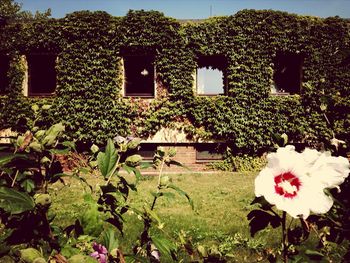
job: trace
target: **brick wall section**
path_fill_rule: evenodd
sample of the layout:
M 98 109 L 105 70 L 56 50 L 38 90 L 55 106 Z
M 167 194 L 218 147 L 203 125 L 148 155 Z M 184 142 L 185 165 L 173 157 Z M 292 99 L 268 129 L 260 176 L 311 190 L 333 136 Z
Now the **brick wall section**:
M 173 146 L 169 147 L 164 147 L 165 151 L 169 148 L 175 148 L 176 150 L 176 155 L 173 159 L 178 162 L 184 165 L 192 171 L 202 171 L 206 169 L 206 163 L 198 162 L 196 162 L 196 150 L 194 146 Z M 175 165 L 171 165 L 170 167 L 166 166 L 165 166 L 163 171 L 166 172 L 189 172 L 189 170 Z M 154 169 L 147 169 L 146 172 L 150 172 L 155 171 Z

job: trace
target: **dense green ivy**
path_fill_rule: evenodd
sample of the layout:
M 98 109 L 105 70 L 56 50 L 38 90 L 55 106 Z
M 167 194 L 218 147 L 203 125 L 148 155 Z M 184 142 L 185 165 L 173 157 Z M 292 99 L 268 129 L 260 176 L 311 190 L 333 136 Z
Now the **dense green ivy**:
M 32 116 L 30 105 L 34 103 L 53 105 L 45 114 L 43 125 L 49 126 L 53 121 L 61 121 L 65 124 L 68 137 L 83 143 L 104 143 L 108 137 L 131 134 L 144 137 L 154 134 L 162 127 L 171 127 L 185 130 L 194 141 L 199 139 L 227 141 L 238 151 L 249 153 L 271 146 L 274 133 L 286 133 L 292 141 L 312 143 L 326 142 L 334 135 L 349 142 L 350 110 L 350 75 L 349 64 L 343 63 L 345 51 L 350 49 L 350 28 L 348 20 L 336 17 L 324 19 L 297 15 L 274 11 L 243 10 L 232 16 L 211 18 L 202 21 L 181 23 L 158 11 L 131 11 L 124 17 L 113 17 L 106 13 L 85 11 L 72 13 L 61 19 L 47 19 L 6 23 L 0 27 L 0 53 L 11 56 L 10 82 L 8 95 L 0 98 L 0 128 L 10 127 L 19 128 L 25 124 L 23 120 Z M 20 63 L 21 56 L 31 52 L 50 52 L 58 54 L 57 73 L 57 87 L 55 96 L 48 98 L 26 98 L 21 93 L 24 70 Z M 152 54 L 155 58 L 157 89 L 157 97 L 152 101 L 122 97 L 123 74 L 122 69 L 122 57 L 126 54 Z M 274 60 L 278 52 L 288 52 L 301 55 L 303 59 L 302 89 L 300 94 L 291 96 L 274 96 L 270 94 L 274 71 Z M 193 88 L 193 76 L 201 56 L 221 56 L 225 62 L 217 67 L 223 69 L 227 84 L 225 96 L 204 97 L 195 95 Z

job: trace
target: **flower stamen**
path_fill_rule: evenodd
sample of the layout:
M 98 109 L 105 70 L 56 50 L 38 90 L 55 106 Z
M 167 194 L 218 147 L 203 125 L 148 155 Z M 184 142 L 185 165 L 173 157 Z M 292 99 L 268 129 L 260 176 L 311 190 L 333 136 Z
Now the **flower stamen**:
M 280 195 L 285 197 L 286 198 L 293 198 L 298 195 L 297 194 L 300 188 L 301 184 L 299 178 L 292 173 L 291 172 L 287 172 L 278 175 L 274 177 L 275 186 L 275 192 Z

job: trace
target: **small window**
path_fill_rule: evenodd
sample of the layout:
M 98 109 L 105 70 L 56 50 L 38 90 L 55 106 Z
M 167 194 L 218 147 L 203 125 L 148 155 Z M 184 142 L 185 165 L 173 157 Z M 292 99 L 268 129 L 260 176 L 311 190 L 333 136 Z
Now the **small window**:
M 125 86 L 124 84 L 125 92 L 125 96 L 142 97 L 154 97 L 155 93 L 155 82 L 154 58 L 151 56 L 124 56 L 124 72 Z
M 204 143 L 196 146 L 196 161 L 199 162 L 209 162 L 213 161 L 222 160 L 224 151 L 223 146 L 218 144 L 219 143 Z
M 6 91 L 9 84 L 8 76 L 7 76 L 9 68 L 10 61 L 8 56 L 4 55 L 0 55 L 0 95 L 6 94 Z
M 274 94 L 299 94 L 301 89 L 302 69 L 303 58 L 301 54 L 285 53 L 278 53 L 275 59 L 274 64 L 274 83 L 271 88 L 271 92 Z
M 51 95 L 55 92 L 56 86 L 56 72 L 55 68 L 57 56 L 53 54 L 32 54 L 27 56 L 29 78 L 28 82 L 29 94 L 31 96 L 44 96 Z
M 226 81 L 226 77 L 224 73 L 226 68 L 226 59 L 222 56 L 202 56 L 198 58 L 197 79 L 197 95 L 220 95 L 225 94 L 226 84 L 225 86 Z
M 139 148 L 138 154 L 142 156 L 143 158 L 143 160 L 153 160 L 154 155 L 158 145 L 153 143 L 143 143 L 142 145 L 141 143 L 140 150 Z

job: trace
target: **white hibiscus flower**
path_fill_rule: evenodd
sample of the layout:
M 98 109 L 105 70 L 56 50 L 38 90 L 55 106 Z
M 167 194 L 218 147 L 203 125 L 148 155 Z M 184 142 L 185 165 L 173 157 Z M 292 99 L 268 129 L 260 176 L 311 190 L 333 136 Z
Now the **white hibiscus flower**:
M 309 216 L 310 212 L 320 214 L 328 212 L 333 204 L 332 198 L 324 193 L 324 189 L 337 187 L 344 182 L 350 171 L 349 166 L 349 161 L 343 157 L 333 157 L 327 152 L 322 153 L 315 150 L 306 149 L 301 153 L 296 152 L 294 146 L 286 146 L 278 149 L 276 153 L 271 153 L 267 155 L 268 164 L 255 179 L 255 194 L 257 197 L 264 196 L 267 201 L 275 206 L 279 209 L 285 211 L 293 217 L 301 217 L 305 219 Z

